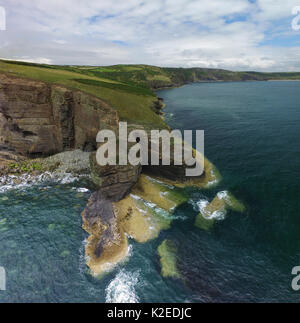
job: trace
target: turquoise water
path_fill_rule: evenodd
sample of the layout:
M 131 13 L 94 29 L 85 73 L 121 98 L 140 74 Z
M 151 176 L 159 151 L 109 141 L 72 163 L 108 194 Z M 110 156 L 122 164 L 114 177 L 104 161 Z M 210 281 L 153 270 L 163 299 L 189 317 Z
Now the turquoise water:
M 91 192 L 82 192 L 82 188 L 93 189 L 88 182 L 80 180 L 65 184 L 46 182 L 38 185 L 0 190 L 0 266 L 5 267 L 7 274 L 7 291 L 0 291 L 0 302 L 103 302 L 107 301 L 158 302 L 250 302 L 279 301 L 300 302 L 300 294 L 291 290 L 292 268 L 300 264 L 300 185 L 299 181 L 300 149 L 298 137 L 300 133 L 300 82 L 248 82 L 244 83 L 205 83 L 188 85 L 177 89 L 159 91 L 158 95 L 165 99 L 167 121 L 175 129 L 205 129 L 205 155 L 217 166 L 223 178 L 219 186 L 206 190 L 187 189 L 185 193 L 189 194 L 190 201 L 176 209 L 171 229 L 161 233 L 158 239 L 145 244 L 139 244 L 130 240 L 131 249 L 129 259 L 99 281 L 89 275 L 84 258 L 84 245 L 87 235 L 81 228 L 81 213 L 87 202 Z M 229 212 L 224 221 L 218 221 L 210 233 L 193 226 L 198 211 L 194 204 L 202 199 L 210 200 L 221 190 L 229 190 L 248 207 L 244 214 Z M 156 249 L 165 238 L 174 240 L 178 248 L 178 263 L 183 279 L 179 280 L 163 278 L 160 274 L 160 264 Z

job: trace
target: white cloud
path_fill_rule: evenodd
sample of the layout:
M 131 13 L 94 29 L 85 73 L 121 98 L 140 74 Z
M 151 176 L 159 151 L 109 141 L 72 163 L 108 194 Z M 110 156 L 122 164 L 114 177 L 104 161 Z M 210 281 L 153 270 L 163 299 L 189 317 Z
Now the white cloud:
M 0 34 L 0 56 L 15 59 L 24 59 L 39 62 L 48 62 L 59 64 L 80 64 L 103 65 L 122 63 L 142 63 L 166 66 L 198 66 L 237 69 L 277 70 L 294 69 L 300 70 L 300 66 L 297 45 L 282 47 L 275 43 L 266 45 L 264 41 L 275 37 L 298 36 L 291 28 L 292 8 L 299 4 L 299 0 L 258 0 L 253 3 L 247 0 L 118 0 L 111 1 L 101 0 L 82 1 L 78 0 L 33 0 L 29 1 L 19 0 L 0 0 L 0 4 L 7 9 L 7 31 Z M 287 24 L 281 23 L 286 19 L 291 21 Z
M 50 59 L 41 57 L 36 57 L 34 58 L 26 56 L 22 56 L 19 58 L 13 58 L 13 59 L 5 57 L 0 57 L 0 59 L 8 60 L 21 61 L 25 61 L 30 63 L 45 64 L 52 64 L 52 61 Z

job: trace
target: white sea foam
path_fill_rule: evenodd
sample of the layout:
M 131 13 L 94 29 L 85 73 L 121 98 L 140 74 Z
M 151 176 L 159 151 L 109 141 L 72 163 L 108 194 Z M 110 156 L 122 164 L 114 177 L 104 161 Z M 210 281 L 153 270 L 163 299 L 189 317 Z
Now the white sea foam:
M 201 200 L 197 202 L 197 205 L 201 214 L 206 218 L 212 220 L 210 219 L 220 220 L 224 220 L 226 215 L 226 210 L 223 208 L 220 209 L 213 212 L 212 213 L 207 211 L 206 209 L 209 204 L 210 203 L 206 200 Z
M 164 182 L 154 178 L 147 176 L 147 179 L 153 182 L 164 186 L 168 188 L 173 190 L 175 187 L 175 186 L 170 185 Z
M 139 282 L 140 278 L 140 271 L 133 272 L 125 271 L 123 268 L 115 277 L 109 284 L 106 289 L 106 303 L 139 303 L 139 298 L 135 291 L 136 286 Z
M 199 199 L 201 200 L 197 201 L 190 200 L 190 202 L 193 206 L 194 210 L 201 213 L 204 218 L 209 219 L 214 219 L 220 221 L 225 219 L 226 215 L 226 209 L 222 208 L 213 212 L 212 213 L 207 211 L 207 209 L 206 209 L 209 204 L 209 201 L 205 199 Z
M 139 212 L 143 214 L 147 214 L 147 211 L 140 208 L 136 207 Z
M 219 182 L 219 180 L 213 170 L 211 170 L 211 175 L 214 179 L 211 181 L 210 181 L 206 184 L 206 188 L 210 188 L 217 185 Z
M 0 177 L 0 194 L 12 190 L 23 190 L 31 186 L 35 185 L 39 185 L 45 183 L 49 183 L 68 184 L 77 181 L 82 177 L 86 177 L 86 175 L 74 175 L 70 173 L 54 173 L 46 172 L 39 175 L 23 174 L 18 176 L 14 175 L 6 175 Z
M 222 191 L 217 194 L 217 195 L 219 199 L 223 199 L 227 204 L 227 205 L 232 206 L 232 200 L 228 191 Z
M 210 181 L 208 182 L 205 187 L 208 188 L 212 187 L 218 184 L 218 180 L 216 179 L 212 181 Z
M 185 220 L 188 218 L 185 216 L 175 215 L 172 213 L 176 207 L 176 206 L 172 208 L 167 211 L 161 208 L 154 203 L 147 201 L 136 195 L 132 194 L 130 194 L 131 197 L 141 202 L 147 207 L 151 209 L 158 215 L 168 220 L 172 219 L 173 220 Z M 147 211 L 137 208 L 141 213 L 147 214 Z
M 86 271 L 86 263 L 87 261 L 85 253 L 85 248 L 87 244 L 88 241 L 87 238 L 83 240 L 79 249 L 79 270 L 80 274 L 84 274 Z
M 225 219 L 226 215 L 226 213 L 227 213 L 225 209 L 221 209 L 223 210 L 218 210 L 213 212 L 213 213 L 208 216 L 208 219 L 214 219 L 220 221 Z
M 197 206 L 197 211 L 200 211 L 201 212 L 208 206 L 209 202 L 207 200 L 203 199 L 202 199 L 198 201 L 194 204 Z
M 85 188 L 75 188 L 76 191 L 80 193 L 86 193 L 90 192 L 89 189 Z
M 129 195 L 134 199 L 138 200 L 142 200 L 142 198 L 136 195 L 132 194 Z
M 227 191 L 221 191 L 217 193 L 217 196 L 219 199 L 223 199 L 227 201 L 229 197 L 229 192 Z
M 166 192 L 160 192 L 160 196 L 163 197 L 169 195 L 169 192 L 165 191 Z

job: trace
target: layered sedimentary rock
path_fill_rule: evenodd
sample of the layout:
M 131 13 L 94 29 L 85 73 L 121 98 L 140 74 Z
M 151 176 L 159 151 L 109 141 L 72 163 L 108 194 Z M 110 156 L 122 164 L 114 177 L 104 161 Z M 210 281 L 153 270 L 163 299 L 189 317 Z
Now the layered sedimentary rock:
M 92 195 L 86 208 L 82 213 L 83 223 L 83 228 L 90 234 L 86 248 L 87 263 L 94 275 L 98 276 L 109 270 L 118 263 L 126 258 L 128 254 L 128 242 L 127 235 L 136 241 L 142 243 L 157 238 L 162 230 L 166 230 L 170 227 L 172 220 L 172 209 L 186 201 L 186 197 L 182 196 L 172 188 L 157 182 L 145 175 L 141 175 L 138 182 L 132 189 L 132 193 L 125 198 L 118 202 L 113 202 L 105 197 L 101 189 Z
M 91 174 L 93 182 L 100 188 L 103 195 L 107 198 L 113 201 L 119 201 L 125 197 L 129 194 L 133 186 L 137 183 L 139 176 L 141 172 L 141 165 L 133 166 L 129 164 L 124 166 L 120 166 L 118 165 L 114 166 L 108 165 L 104 166 L 100 166 L 97 162 L 96 157 L 96 153 L 92 153 L 90 156 L 90 162 Z
M 62 86 L 8 76 L 0 73 L 0 169 L 10 164 L 20 163 L 27 158 L 43 157 L 62 152 L 65 153 L 44 159 L 40 158 L 37 165 L 39 169 L 55 169 L 62 172 L 72 172 L 85 173 L 90 170 L 92 179 L 99 189 L 92 195 L 86 208 L 82 214 L 84 229 L 90 234 L 86 248 L 87 263 L 94 274 L 98 275 L 108 270 L 116 264 L 125 259 L 128 253 L 128 236 L 139 242 L 144 243 L 159 236 L 161 231 L 169 228 L 172 221 L 172 213 L 175 208 L 186 201 L 186 197 L 180 194 L 174 186 L 190 186 L 207 187 L 218 181 L 219 177 L 215 168 L 208 160 L 204 159 L 204 173 L 195 178 L 186 178 L 186 164 L 173 166 L 175 157 L 171 155 L 171 166 L 162 166 L 162 151 L 157 151 L 160 166 L 133 166 L 129 164 L 124 166 L 100 166 L 96 160 L 96 136 L 99 130 L 106 129 L 114 130 L 117 137 L 119 117 L 115 110 L 103 101 L 85 93 L 68 89 Z M 133 130 L 145 130 L 148 136 L 148 150 L 149 162 L 153 152 L 151 141 L 151 129 L 141 125 L 129 124 L 128 133 Z M 163 105 L 162 100 L 158 100 L 152 108 L 160 115 Z M 88 166 L 88 154 L 82 153 L 78 150 L 90 151 Z M 163 182 L 145 175 L 163 178 Z M 128 150 L 132 148 L 136 143 L 129 143 Z M 25 169 L 33 167 L 26 165 Z
M 83 229 L 90 234 L 85 251 L 87 259 L 87 264 L 95 275 L 99 275 L 109 270 L 117 263 L 126 257 L 128 250 L 128 242 L 124 232 L 120 226 L 114 212 L 112 202 L 106 199 L 100 191 L 99 191 L 92 194 L 88 204 L 82 214 L 83 222 Z
M 29 157 L 46 156 L 67 150 L 74 149 L 96 148 L 95 139 L 97 134 L 100 129 L 113 128 L 117 127 L 118 121 L 118 115 L 111 107 L 101 100 L 90 95 L 77 91 L 73 91 L 58 85 L 53 85 L 41 82 L 18 78 L 0 74 L 0 144 L 2 152 L 3 150 Z
M 204 173 L 193 178 L 186 178 L 186 165 L 184 161 L 179 165 L 174 165 L 176 156 L 171 155 L 171 166 L 162 166 L 162 150 L 156 151 L 160 166 L 133 166 L 129 164 L 125 166 L 114 165 L 100 166 L 97 161 L 95 152 L 91 154 L 90 159 L 91 176 L 94 183 L 98 186 L 100 194 L 96 195 L 90 202 L 93 207 L 96 218 L 102 223 L 101 217 L 103 212 L 96 214 L 95 210 L 99 210 L 97 199 L 101 198 L 112 202 L 114 217 L 114 229 L 109 229 L 104 232 L 85 229 L 89 232 L 94 232 L 90 237 L 85 253 L 89 256 L 88 264 L 95 276 L 101 274 L 107 269 L 103 264 L 108 263 L 112 264 L 120 261 L 126 257 L 128 250 L 126 234 L 138 242 L 143 243 L 158 237 L 161 231 L 169 228 L 172 221 L 172 211 L 188 199 L 176 190 L 174 186 L 196 186 L 205 188 L 215 183 L 219 180 L 218 172 L 208 160 L 204 158 Z M 145 130 L 148 137 L 148 160 L 151 161 L 153 151 L 152 146 L 151 129 L 147 129 L 145 126 L 130 124 L 127 129 L 129 135 L 132 130 Z M 127 152 L 143 138 L 138 138 L 137 142 L 127 144 Z M 115 229 L 120 242 L 113 242 L 114 238 L 111 233 Z M 98 254 L 98 244 L 103 245 L 103 236 L 105 241 L 102 253 Z M 113 154 L 116 155 L 116 162 L 119 158 L 119 146 Z M 85 220 L 85 228 L 91 225 L 89 220 Z M 152 178 L 144 174 L 151 174 L 157 178 Z M 112 251 L 106 253 L 106 249 Z M 107 261 L 108 256 L 112 258 Z

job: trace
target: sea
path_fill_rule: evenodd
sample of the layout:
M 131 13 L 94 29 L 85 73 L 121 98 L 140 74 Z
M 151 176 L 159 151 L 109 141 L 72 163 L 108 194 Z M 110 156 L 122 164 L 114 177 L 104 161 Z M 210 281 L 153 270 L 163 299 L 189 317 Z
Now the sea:
M 300 264 L 300 82 L 292 81 L 262 82 L 224 82 L 194 83 L 177 88 L 158 91 L 157 95 L 163 98 L 166 105 L 165 120 L 175 130 L 205 130 L 205 155 L 216 167 L 223 177 L 219 184 L 205 189 L 184 188 L 189 200 L 170 212 L 173 221 L 169 229 L 161 232 L 158 238 L 143 244 L 130 240 L 130 250 L 128 258 L 100 279 L 92 276 L 85 263 L 84 249 L 88 235 L 81 227 L 81 213 L 86 205 L 93 188 L 88 179 L 78 178 L 67 174 L 60 179 L 54 178 L 49 174 L 33 180 L 25 177 L 21 184 L 12 178 L 0 179 L 0 265 L 6 271 L 6 291 L 0 290 L 0 302 L 89 302 L 104 303 L 183 302 L 187 303 L 228 302 L 300 302 L 300 292 L 292 289 L 292 269 Z M 218 192 L 228 191 L 246 206 L 245 212 L 239 213 L 229 210 L 225 217 L 218 219 L 210 230 L 204 230 L 194 225 L 200 210 L 201 201 L 211 202 Z M 165 239 L 172 240 L 177 247 L 176 257 L 180 278 L 163 277 L 157 248 Z

